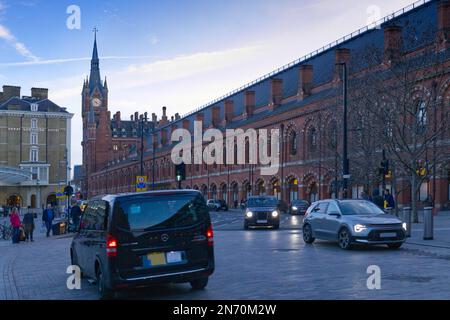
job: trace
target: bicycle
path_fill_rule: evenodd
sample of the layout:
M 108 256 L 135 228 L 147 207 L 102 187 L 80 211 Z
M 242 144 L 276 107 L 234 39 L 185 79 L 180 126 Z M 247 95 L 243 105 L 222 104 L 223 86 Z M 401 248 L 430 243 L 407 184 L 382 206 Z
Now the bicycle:
M 5 222 L 2 224 L 0 224 L 0 235 L 3 240 L 10 240 L 12 236 L 12 227 L 7 225 L 7 223 Z

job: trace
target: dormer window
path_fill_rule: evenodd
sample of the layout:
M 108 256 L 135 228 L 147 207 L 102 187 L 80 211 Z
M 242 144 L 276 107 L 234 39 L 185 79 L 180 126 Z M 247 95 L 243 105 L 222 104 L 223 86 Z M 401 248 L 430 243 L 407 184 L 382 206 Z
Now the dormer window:
M 38 110 L 38 104 L 34 103 L 31 103 L 31 111 L 33 112 L 37 112 Z

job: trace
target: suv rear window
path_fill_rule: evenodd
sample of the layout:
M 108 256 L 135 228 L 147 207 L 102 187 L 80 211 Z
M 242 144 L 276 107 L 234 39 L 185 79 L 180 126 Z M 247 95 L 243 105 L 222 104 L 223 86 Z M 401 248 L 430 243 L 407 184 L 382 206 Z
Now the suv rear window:
M 114 219 L 119 228 L 134 231 L 145 231 L 149 230 L 190 226 L 207 221 L 208 217 L 208 211 L 204 199 L 201 195 L 193 194 L 165 194 L 163 195 L 151 195 L 120 198 L 115 201 L 114 208 Z

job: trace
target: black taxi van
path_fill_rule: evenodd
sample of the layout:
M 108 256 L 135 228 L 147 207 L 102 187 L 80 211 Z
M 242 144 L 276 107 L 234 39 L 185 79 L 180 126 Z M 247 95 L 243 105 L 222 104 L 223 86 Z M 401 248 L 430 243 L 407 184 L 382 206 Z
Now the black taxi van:
M 201 193 L 194 190 L 172 190 L 110 195 L 91 199 L 81 219 L 79 229 L 71 244 L 70 253 L 72 264 L 79 266 L 83 275 L 96 281 L 99 298 L 112 298 L 117 290 L 150 285 L 151 283 L 189 282 L 193 289 L 202 289 L 208 284 L 208 277 L 214 272 L 214 263 L 213 232 L 208 209 Z

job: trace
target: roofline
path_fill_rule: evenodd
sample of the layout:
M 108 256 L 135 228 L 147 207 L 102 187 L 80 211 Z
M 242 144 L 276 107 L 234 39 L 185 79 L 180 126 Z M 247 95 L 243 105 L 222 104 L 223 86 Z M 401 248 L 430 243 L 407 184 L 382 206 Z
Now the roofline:
M 355 38 L 367 32 L 374 30 L 378 27 L 415 9 L 423 5 L 436 1 L 437 0 L 417 0 L 411 4 L 400 9 L 388 15 L 369 25 L 363 27 L 332 42 L 301 57 L 246 84 L 201 106 L 196 108 L 189 112 L 183 115 L 177 120 L 169 123 L 153 131 L 159 131 L 169 127 L 174 124 L 179 122 L 196 113 L 204 110 L 219 102 L 226 100 L 228 98 L 270 78 L 275 75 L 306 61 L 335 48 L 339 45 Z

